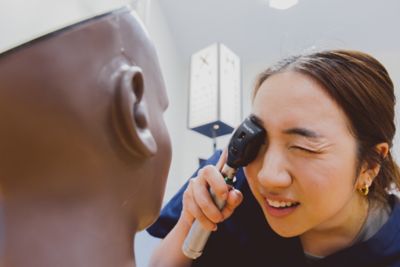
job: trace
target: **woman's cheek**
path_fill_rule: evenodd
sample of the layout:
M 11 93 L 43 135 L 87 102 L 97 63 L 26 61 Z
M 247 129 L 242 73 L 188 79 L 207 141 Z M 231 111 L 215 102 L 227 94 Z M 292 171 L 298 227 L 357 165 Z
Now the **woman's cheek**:
M 249 183 L 254 183 L 254 182 L 257 178 L 258 172 L 260 171 L 261 167 L 261 166 L 260 162 L 256 160 L 247 165 L 244 169 L 245 176 Z
M 249 164 L 248 166 L 244 168 L 244 170 L 245 176 L 249 185 L 250 189 L 255 197 L 257 198 L 258 194 L 259 194 L 257 190 L 256 189 L 258 188 L 257 183 L 257 175 L 259 171 L 259 169 L 253 164 Z

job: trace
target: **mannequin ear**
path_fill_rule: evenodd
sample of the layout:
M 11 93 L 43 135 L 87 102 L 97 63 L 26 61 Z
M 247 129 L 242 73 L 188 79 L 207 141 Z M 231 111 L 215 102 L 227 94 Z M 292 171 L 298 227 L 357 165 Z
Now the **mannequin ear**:
M 143 97 L 144 89 L 145 91 L 143 76 L 141 68 L 134 66 L 130 66 L 123 69 L 120 73 L 119 82 L 116 83 L 116 96 L 114 100 L 113 115 L 113 121 L 119 137 L 126 149 L 130 152 L 137 156 L 144 156 L 149 157 L 155 154 L 157 150 L 157 145 L 149 127 L 149 116 L 147 111 L 146 102 Z

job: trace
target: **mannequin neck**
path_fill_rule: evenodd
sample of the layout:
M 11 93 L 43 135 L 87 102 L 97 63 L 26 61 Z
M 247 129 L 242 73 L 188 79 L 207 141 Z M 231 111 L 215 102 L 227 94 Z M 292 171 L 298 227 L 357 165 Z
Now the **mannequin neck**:
M 134 234 L 136 230 L 134 222 L 122 215 L 120 204 L 114 203 L 107 197 L 92 199 L 84 199 L 61 202 L 53 202 L 49 200 L 25 199 L 14 196 L 3 198 L 2 205 L 1 228 L 5 229 L 5 237 L 0 248 L 4 250 L 3 257 L 4 266 L 12 266 L 16 267 L 29 266 L 36 267 L 65 266 L 106 267 L 110 266 L 121 267 L 135 267 L 133 244 Z

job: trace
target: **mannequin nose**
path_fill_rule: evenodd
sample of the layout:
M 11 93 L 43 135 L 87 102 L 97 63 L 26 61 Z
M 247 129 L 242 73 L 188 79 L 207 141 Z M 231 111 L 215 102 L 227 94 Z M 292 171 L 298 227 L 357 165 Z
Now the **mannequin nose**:
M 260 170 L 258 173 L 257 177 L 259 181 L 264 187 L 269 188 L 284 188 L 290 186 L 292 182 L 292 178 L 287 168 L 288 167 L 288 163 L 285 157 L 284 153 L 275 148 L 270 147 L 266 151 L 264 155 L 262 165 Z

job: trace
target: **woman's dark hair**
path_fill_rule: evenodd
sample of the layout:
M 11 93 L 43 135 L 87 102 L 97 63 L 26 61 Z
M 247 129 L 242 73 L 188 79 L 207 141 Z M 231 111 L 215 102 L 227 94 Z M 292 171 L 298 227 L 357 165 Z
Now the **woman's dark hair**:
M 358 147 L 357 166 L 358 173 L 363 162 L 367 162 L 369 166 L 382 165 L 371 186 L 369 197 L 383 201 L 387 200 L 387 190 L 394 185 L 400 189 L 400 173 L 397 165 L 394 161 L 389 149 L 388 155 L 384 158 L 376 151 L 375 146 L 380 143 L 386 142 L 391 149 L 395 133 L 394 114 L 395 98 L 393 84 L 384 66 L 374 58 L 367 54 L 357 51 L 335 50 L 333 51 L 326 51 L 305 55 L 295 56 L 284 59 L 260 74 L 256 82 L 253 94 L 253 100 L 262 83 L 272 75 L 278 73 L 288 71 L 295 71 L 307 75 L 321 84 L 324 89 L 344 111 L 350 123 L 352 133 L 356 138 Z

